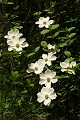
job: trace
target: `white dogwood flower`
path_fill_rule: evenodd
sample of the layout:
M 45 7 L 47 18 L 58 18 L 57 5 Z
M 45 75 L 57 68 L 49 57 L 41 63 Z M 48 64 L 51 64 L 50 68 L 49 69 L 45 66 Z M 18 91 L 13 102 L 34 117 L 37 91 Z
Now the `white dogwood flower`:
M 16 30 L 12 30 L 8 31 L 8 34 L 3 37 L 7 39 L 7 43 L 11 40 L 20 38 L 23 34 L 18 32 L 20 31 L 17 29 Z
M 28 67 L 30 68 L 26 70 L 28 73 L 34 72 L 36 74 L 40 74 L 42 72 L 45 65 L 45 62 L 41 59 L 40 59 L 34 63 L 31 63 Z
M 23 47 L 24 48 L 29 46 L 27 42 L 24 41 L 27 39 L 23 38 L 18 38 L 14 39 L 10 41 L 8 41 L 8 46 L 9 44 L 8 51 L 11 51 L 15 49 L 17 51 L 21 51 Z
M 45 65 L 46 63 L 49 67 L 52 63 L 51 62 L 55 60 L 56 60 L 57 57 L 53 55 L 55 54 L 53 52 L 49 52 L 51 53 L 48 53 L 48 55 L 46 54 L 42 54 L 42 57 L 45 61 Z
M 47 45 L 48 49 L 48 50 L 52 51 L 55 55 L 57 51 L 58 52 L 61 50 L 57 48 L 56 44 L 52 45 L 50 43 Z
M 41 17 L 40 16 L 39 21 L 35 22 L 35 24 L 39 24 L 39 28 L 43 28 L 44 27 L 49 28 L 50 24 L 53 24 L 53 20 L 48 20 L 51 18 L 48 17 L 44 18 L 46 17 Z
M 39 84 L 41 85 L 45 84 L 46 87 L 50 88 L 51 87 L 51 83 L 55 83 L 59 80 L 56 78 L 56 72 L 52 71 L 48 69 L 48 70 L 45 71 L 45 73 L 41 73 L 40 75 L 40 79 Z
M 51 102 L 51 100 L 56 99 L 57 96 L 56 93 L 55 93 L 53 88 L 50 88 L 44 87 L 40 90 L 42 91 L 38 93 L 37 96 L 38 96 L 37 100 L 40 104 L 42 101 L 45 106 L 49 106 Z
M 76 65 L 76 61 L 72 61 L 72 63 L 70 60 L 66 59 L 64 62 L 60 62 L 60 66 L 62 67 L 61 70 L 63 72 L 67 71 L 69 74 L 75 74 L 74 70 L 73 69 Z
M 56 46 L 55 44 L 53 45 L 51 45 L 50 43 L 47 45 L 48 49 L 52 50 L 51 49 L 55 50 Z

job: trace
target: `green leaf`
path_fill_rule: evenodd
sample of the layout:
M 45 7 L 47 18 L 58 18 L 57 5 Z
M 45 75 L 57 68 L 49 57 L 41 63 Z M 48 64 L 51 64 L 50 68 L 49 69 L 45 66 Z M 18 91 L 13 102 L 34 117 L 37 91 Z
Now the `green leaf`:
M 71 38 L 76 35 L 76 33 L 72 33 L 67 37 Z
M 30 87 L 31 81 L 32 80 L 27 79 L 27 82 Z
M 62 94 L 58 92 L 57 95 L 61 96 Z
M 69 41 L 69 45 L 70 45 L 77 39 L 75 38 L 70 40 Z
M 75 59 L 71 57 L 67 59 L 71 60 L 69 61 L 73 61 Z
M 15 4 L 12 2 L 7 2 L 7 4 Z
M 36 47 L 34 51 L 35 53 L 39 51 L 40 47 L 39 45 L 38 47 Z
M 69 51 L 65 51 L 64 54 L 68 57 L 72 56 L 71 55 L 71 52 Z
M 8 108 L 9 106 L 9 104 L 7 102 L 5 105 L 5 108 Z
M 60 32 L 57 32 L 51 36 L 46 37 L 48 38 L 54 38 L 58 36 Z
M 57 2 L 56 4 L 56 0 L 55 2 L 51 2 L 51 6 L 53 7 L 56 6 Z
M 76 28 L 74 27 L 70 27 L 68 30 L 69 32 L 73 30 L 74 29 Z
M 59 26 L 59 24 L 54 24 L 56 25 L 51 25 L 50 28 L 50 30 L 53 30 L 58 28 Z
M 41 14 L 41 12 L 39 11 L 37 12 L 36 12 L 32 15 L 37 16 Z
M 35 84 L 31 83 L 30 86 L 33 87 L 34 85 Z
M 43 47 L 43 51 L 48 51 L 46 48 L 48 47 L 44 48 Z
M 25 90 L 21 92 L 21 93 L 25 94 L 23 93 L 27 93 L 27 90 Z
M 61 75 L 61 78 L 69 78 L 71 76 L 67 75 Z
M 27 57 L 31 57 L 31 56 L 35 55 L 35 52 L 33 52 L 29 54 L 28 53 Z
M 62 47 L 67 46 L 67 43 L 60 43 L 59 46 Z
M 14 78 L 12 79 L 17 79 L 19 76 L 18 71 L 11 71 L 11 76 Z
M 47 42 L 46 41 L 42 41 L 41 44 L 41 45 L 43 48 L 47 48 Z
M 40 34 L 44 34 L 49 33 L 50 30 L 46 29 L 40 32 L 42 33 Z

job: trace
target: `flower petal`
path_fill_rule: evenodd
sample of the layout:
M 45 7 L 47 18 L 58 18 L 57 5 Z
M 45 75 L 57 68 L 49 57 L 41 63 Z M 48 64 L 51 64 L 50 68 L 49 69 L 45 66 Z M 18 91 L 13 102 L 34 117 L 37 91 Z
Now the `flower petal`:
M 52 79 L 51 80 L 52 83 L 55 83 L 59 80 L 56 78 Z
M 51 99 L 49 98 L 45 100 L 44 103 L 45 106 L 49 106 L 51 102 Z
M 40 92 L 36 95 L 38 96 L 37 101 L 40 103 L 44 101 L 45 100 L 45 96 Z
M 46 83 L 46 80 L 44 79 L 40 79 L 39 84 L 42 85 Z
M 56 99 L 57 96 L 55 92 L 54 93 L 49 95 L 50 99 L 53 99 L 51 100 Z

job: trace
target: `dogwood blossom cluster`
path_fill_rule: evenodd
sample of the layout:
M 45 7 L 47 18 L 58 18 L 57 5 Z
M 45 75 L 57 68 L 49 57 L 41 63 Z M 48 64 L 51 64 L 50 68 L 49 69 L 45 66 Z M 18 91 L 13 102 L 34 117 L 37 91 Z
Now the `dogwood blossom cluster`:
M 39 83 L 42 87 L 41 91 L 38 93 L 37 94 L 37 100 L 39 103 L 43 103 L 45 106 L 49 106 L 51 102 L 51 100 L 52 100 L 56 99 L 57 95 L 53 87 L 51 86 L 54 84 L 58 81 L 57 76 L 57 75 L 56 71 L 51 70 L 49 69 L 52 64 L 57 58 L 55 54 L 61 50 L 59 49 L 58 49 L 56 44 L 52 45 L 49 43 L 47 46 L 48 51 L 45 55 L 45 53 L 43 53 L 40 59 L 35 62 L 28 65 L 28 69 L 25 71 L 28 73 L 32 73 L 32 72 L 38 75 L 39 75 Z M 16 30 L 12 30 L 8 31 L 7 35 L 6 35 L 3 37 L 7 39 L 8 49 L 8 51 L 16 50 L 17 51 L 22 51 L 23 49 L 24 48 L 29 46 L 29 44 L 27 43 L 25 38 L 22 38 L 23 34 L 19 32 L 19 31 L 17 28 Z M 70 74 L 74 74 L 75 75 L 74 67 L 76 66 L 76 61 L 71 61 L 68 59 L 67 58 L 64 62 L 60 62 L 61 72 L 66 72 Z M 40 20 L 34 23 L 39 25 L 39 28 L 44 28 L 42 27 L 49 28 L 50 25 L 54 23 L 54 21 L 49 19 L 51 18 L 49 17 L 41 17 L 38 19 Z
M 40 85 L 43 86 L 41 90 L 42 91 L 38 93 L 37 96 L 38 97 L 37 100 L 40 104 L 42 101 L 44 105 L 49 106 L 51 102 L 51 100 L 56 99 L 57 96 L 56 93 L 55 94 L 53 87 L 52 89 L 52 84 L 56 83 L 58 80 L 56 76 L 56 72 L 52 70 L 48 69 L 44 71 L 45 66 L 47 66 L 47 67 L 52 65 L 52 62 L 56 60 L 57 58 L 54 54 L 56 53 L 54 52 L 50 52 L 46 54 L 42 54 L 42 59 L 40 59 L 34 63 L 32 63 L 28 65 L 28 69 L 25 71 L 29 73 L 34 72 L 36 74 L 38 74 L 40 79 L 39 82 Z
M 47 65 L 47 68 L 53 64 L 51 63 L 57 59 L 57 56 L 56 58 L 55 54 L 60 51 L 60 49 L 57 49 L 56 44 L 52 45 L 50 43 L 47 45 L 48 51 L 48 53 L 46 54 L 42 54 L 42 58 L 37 61 L 34 63 L 32 63 L 28 65 L 28 69 L 25 71 L 29 73 L 34 72 L 36 74 L 38 74 L 40 79 L 39 82 L 40 85 L 43 86 L 40 92 L 38 93 L 37 94 L 37 101 L 40 103 L 42 103 L 42 101 L 45 106 L 49 106 L 51 102 L 51 100 L 56 99 L 57 95 L 54 91 L 54 87 L 53 89 L 52 84 L 56 83 L 58 80 L 56 75 L 56 71 L 50 70 L 51 69 L 46 69 L 45 65 L 46 67 Z M 73 69 L 76 65 L 76 61 L 71 61 L 67 59 L 63 62 L 60 62 L 61 70 L 63 72 L 68 72 L 70 74 L 75 74 L 74 70 Z M 42 27 L 49 28 L 50 25 L 53 24 L 54 21 L 52 19 L 51 21 L 49 17 L 44 18 L 46 17 L 41 17 L 38 19 L 40 20 L 34 23 L 39 25 L 39 28 L 44 28 Z
M 23 49 L 24 48 L 29 46 L 29 45 L 26 41 L 25 43 L 26 39 L 24 38 L 20 38 L 24 35 L 21 33 L 20 34 L 18 29 L 14 30 L 12 30 L 8 31 L 8 34 L 3 37 L 7 39 L 7 43 L 9 47 L 8 46 L 8 51 L 16 50 L 17 51 L 22 51 Z

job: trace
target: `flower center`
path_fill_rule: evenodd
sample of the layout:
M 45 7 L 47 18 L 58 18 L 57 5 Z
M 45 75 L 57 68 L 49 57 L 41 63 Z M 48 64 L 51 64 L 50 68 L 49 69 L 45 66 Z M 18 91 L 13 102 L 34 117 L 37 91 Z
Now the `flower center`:
M 48 82 L 50 82 L 50 78 L 48 76 L 47 81 Z
M 49 98 L 48 94 L 46 94 L 45 97 L 47 100 Z
M 46 21 L 43 21 L 43 24 L 46 25 Z
M 16 44 L 16 46 L 18 49 L 20 45 L 18 44 Z
M 45 62 L 48 61 L 48 58 L 45 58 Z
M 12 36 L 12 39 L 16 38 L 14 37 L 16 36 Z
M 35 67 L 36 72 L 38 69 L 38 67 Z

